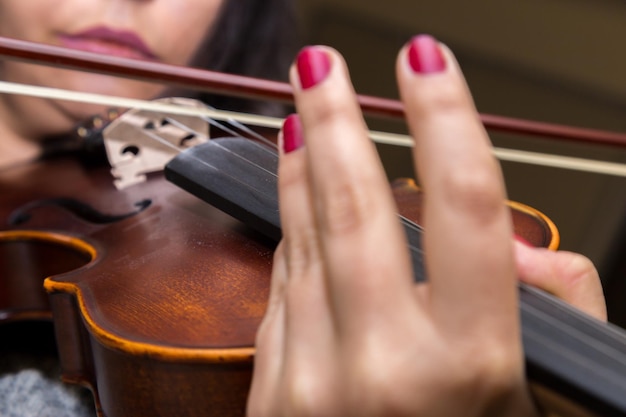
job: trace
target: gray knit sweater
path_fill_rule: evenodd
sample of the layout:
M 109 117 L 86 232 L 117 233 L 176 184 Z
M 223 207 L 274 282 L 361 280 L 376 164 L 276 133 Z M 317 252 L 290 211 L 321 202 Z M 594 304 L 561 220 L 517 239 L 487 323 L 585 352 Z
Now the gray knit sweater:
M 0 417 L 91 417 L 96 415 L 90 392 L 84 388 L 67 385 L 60 381 L 60 370 L 58 362 L 55 358 L 46 356 L 21 354 L 0 354 Z

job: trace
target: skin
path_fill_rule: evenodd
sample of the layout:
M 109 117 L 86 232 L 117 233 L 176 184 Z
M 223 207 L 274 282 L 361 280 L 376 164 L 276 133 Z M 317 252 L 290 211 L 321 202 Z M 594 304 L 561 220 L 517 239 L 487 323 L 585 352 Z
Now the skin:
M 407 61 L 407 48 L 400 51 L 397 62 L 398 87 L 407 110 L 407 121 L 415 141 L 414 158 L 425 193 L 425 260 L 430 282 L 417 285 L 413 283 L 405 238 L 396 217 L 393 198 L 374 147 L 367 138 L 366 128 L 342 57 L 332 49 L 320 47 L 330 57 L 331 69 L 326 77 L 312 88 L 302 89 L 296 67 L 291 73 L 305 146 L 279 156 L 279 191 L 283 239 L 275 255 L 270 302 L 257 338 L 254 378 L 248 404 L 248 417 L 311 416 L 537 416 L 525 379 L 516 287 L 518 278 L 552 292 L 600 319 L 607 319 L 598 273 L 587 259 L 577 254 L 533 249 L 515 241 L 505 205 L 504 181 L 458 65 L 449 49 L 441 46 L 446 63 L 445 71 L 425 75 L 413 72 Z
M 117 30 L 128 30 L 139 36 L 155 55 L 157 60 L 171 64 L 184 65 L 189 62 L 215 19 L 223 0 L 3 0 L 0 4 L 0 36 L 63 46 L 62 36 L 80 33 L 88 29 L 102 26 Z M 103 111 L 102 107 L 67 102 L 36 99 L 18 96 L 0 95 L 0 166 L 34 158 L 38 155 L 39 149 L 37 142 L 49 135 L 67 132 L 77 123 Z M 6 81 L 143 99 L 150 99 L 162 92 L 162 86 L 99 75 L 70 71 L 57 68 L 31 65 L 13 61 L 0 61 L 0 79 Z M 123 56 L 136 57 L 132 51 L 109 44 L 91 45 L 100 52 Z

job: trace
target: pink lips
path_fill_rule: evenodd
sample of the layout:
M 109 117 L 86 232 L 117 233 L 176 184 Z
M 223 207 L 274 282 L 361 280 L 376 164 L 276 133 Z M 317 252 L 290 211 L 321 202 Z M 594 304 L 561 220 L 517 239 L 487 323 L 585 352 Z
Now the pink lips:
M 74 34 L 64 34 L 60 36 L 62 46 L 74 49 L 103 54 L 131 58 L 155 60 L 157 57 L 137 34 L 129 31 L 115 30 L 105 27 L 96 27 Z

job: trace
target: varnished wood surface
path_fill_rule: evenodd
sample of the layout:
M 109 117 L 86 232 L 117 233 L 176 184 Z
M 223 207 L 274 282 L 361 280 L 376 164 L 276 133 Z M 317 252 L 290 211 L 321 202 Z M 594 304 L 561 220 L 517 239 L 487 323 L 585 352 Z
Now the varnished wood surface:
M 77 252 L 75 258 L 85 260 L 85 265 L 48 279 L 45 285 L 50 294 L 60 356 L 66 380 L 91 386 L 98 395 L 105 415 L 109 417 L 147 415 L 242 415 L 250 376 L 255 332 L 263 315 L 268 294 L 273 245 L 237 224 L 229 217 L 156 176 L 146 183 L 121 192 L 113 188 L 107 169 L 87 171 L 70 159 L 14 169 L 0 178 L 0 194 L 3 198 L 0 216 L 4 220 L 16 209 L 37 200 L 72 196 L 109 215 L 135 211 L 135 202 L 150 198 L 151 205 L 139 214 L 113 224 L 92 224 L 61 208 L 45 205 L 29 209 L 30 219 L 21 225 L 3 225 L 2 246 L 42 247 L 60 245 L 49 258 L 59 260 L 61 252 Z M 3 267 L 12 271 L 0 278 L 24 283 L 30 289 L 43 285 L 40 273 L 61 272 L 52 265 L 30 270 L 28 257 L 18 260 L 6 249 L 1 259 Z M 15 319 L 14 299 L 0 309 Z M 17 310 L 42 309 L 38 302 L 20 306 Z M 56 235 L 70 236 L 70 242 L 60 243 Z M 84 248 L 92 248 L 95 255 L 91 261 Z M 39 297 L 43 290 L 29 291 Z
M 113 188 L 107 168 L 86 169 L 72 159 L 60 159 L 16 168 L 0 173 L 0 217 L 4 222 L 20 209 L 29 217 L 21 224 L 3 224 L 0 234 L 0 286 L 12 289 L 11 294 L 22 291 L 29 293 L 14 298 L 8 293 L 0 299 L 0 310 L 7 322 L 30 319 L 26 312 L 32 311 L 53 317 L 64 380 L 89 386 L 95 394 L 100 414 L 110 417 L 167 415 L 188 416 L 243 416 L 251 376 L 255 333 L 264 313 L 269 289 L 273 244 L 212 207 L 155 175 L 145 183 L 120 191 Z M 147 208 L 123 220 L 101 224 L 85 220 L 64 208 L 49 204 L 51 198 L 72 197 L 107 215 L 118 215 L 137 211 L 136 202 L 151 200 Z M 404 216 L 419 220 L 420 196 L 411 180 L 402 180 L 393 186 Z M 540 226 L 542 233 L 519 231 L 521 235 L 535 244 L 549 246 L 556 238 Z M 46 275 L 45 287 L 50 295 L 52 315 L 48 309 L 42 287 Z

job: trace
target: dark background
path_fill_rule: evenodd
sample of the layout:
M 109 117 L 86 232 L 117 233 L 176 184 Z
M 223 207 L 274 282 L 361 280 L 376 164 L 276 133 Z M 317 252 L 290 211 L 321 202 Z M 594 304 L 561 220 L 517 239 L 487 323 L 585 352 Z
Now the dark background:
M 347 59 L 357 91 L 364 94 L 395 98 L 394 64 L 397 51 L 415 33 L 430 33 L 451 47 L 461 64 L 480 112 L 585 127 L 626 132 L 626 52 L 623 44 L 626 39 L 626 3 L 619 0 L 431 0 L 298 0 L 304 43 L 330 45 L 340 50 Z M 601 273 L 609 305 L 610 319 L 623 326 L 626 321 L 626 270 L 624 260 L 626 256 L 626 178 L 512 163 L 502 163 L 510 198 L 532 206 L 548 215 L 556 224 L 561 234 L 561 248 L 582 253 L 592 259 Z M 566 143 L 554 140 L 498 134 L 491 132 L 493 143 L 499 146 L 626 163 L 626 148 Z M 390 178 L 413 176 L 409 150 L 381 144 L 379 148 Z M 370 128 L 404 132 L 404 125 L 387 121 L 371 120 Z

